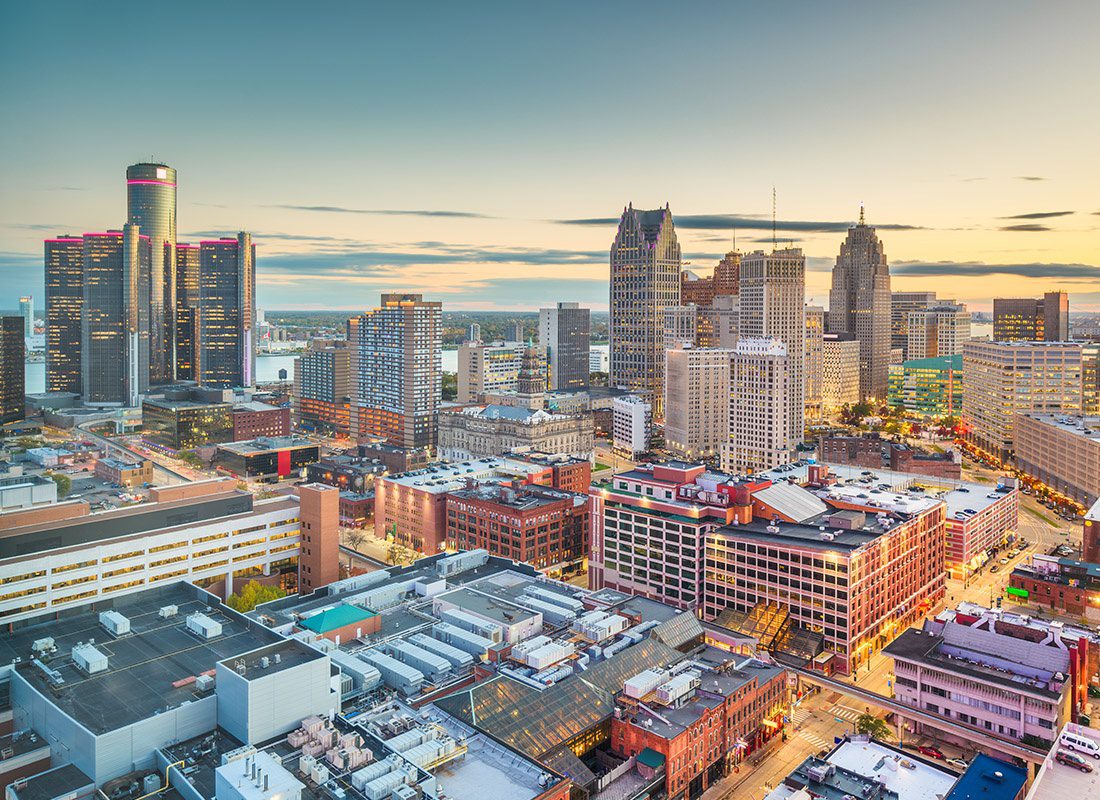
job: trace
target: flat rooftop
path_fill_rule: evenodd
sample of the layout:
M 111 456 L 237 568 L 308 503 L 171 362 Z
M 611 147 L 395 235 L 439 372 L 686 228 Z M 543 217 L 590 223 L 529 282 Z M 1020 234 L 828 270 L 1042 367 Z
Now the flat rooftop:
M 212 670 L 219 662 L 282 642 L 283 638 L 259 624 L 243 618 L 221 605 L 214 597 L 183 581 L 132 593 L 115 599 L 110 605 L 101 600 L 55 618 L 53 614 L 37 618 L 0 637 L 0 659 L 7 663 L 22 657 L 16 674 L 68 715 L 97 735 L 122 727 L 199 697 L 193 684 L 177 687 L 172 683 Z M 75 667 L 70 654 L 75 645 L 94 641 L 93 646 L 108 658 L 108 669 L 89 675 Z M 55 689 L 44 672 L 31 662 L 32 642 L 51 636 L 58 651 L 45 661 L 65 682 Z M 223 624 L 222 635 L 203 641 L 186 628 L 186 616 L 199 611 Z M 98 614 L 109 607 L 130 619 L 131 633 L 115 638 L 99 623 Z M 179 613 L 165 620 L 158 616 L 159 607 L 176 605 Z M 314 652 L 299 643 L 295 643 L 305 651 Z
M 230 452 L 245 456 L 281 450 L 311 447 L 319 447 L 316 443 L 305 437 L 288 436 L 284 437 L 262 437 L 257 439 L 235 442 L 230 442 L 217 445 L 218 450 Z
M 21 779 L 14 782 L 16 791 L 20 800 L 49 800 L 85 789 L 94 790 L 95 783 L 88 775 L 71 763 L 53 768 L 29 778 Z
M 1028 795 L 1026 800 L 1073 800 L 1100 796 L 1100 772 L 1097 768 L 1098 762 L 1086 756 L 1086 760 L 1092 765 L 1094 771 L 1086 773 L 1070 766 L 1057 763 L 1054 759 L 1061 747 L 1060 742 L 1056 742 L 1044 762 Z M 1100 746 L 1100 730 L 1084 727 L 1070 723 L 1063 728 L 1062 732 L 1070 731 L 1093 740 Z
M 510 458 L 481 458 L 443 464 L 437 464 L 412 471 L 388 476 L 384 479 L 389 483 L 407 487 L 414 487 L 425 492 L 435 494 L 452 491 L 464 487 L 466 479 L 481 480 L 493 478 L 525 478 L 532 474 L 542 472 L 546 467 L 518 459 Z
M 1100 443 L 1100 416 L 1092 416 L 1057 414 L 1027 413 L 1022 415 L 1063 432 L 1095 442 Z
M 535 616 L 538 612 L 525 609 L 513 604 L 510 598 L 502 597 L 480 592 L 468 586 L 438 595 L 436 599 L 452 603 L 462 609 L 497 622 L 505 626 L 510 626 L 522 620 Z
M 772 523 L 762 520 L 753 520 L 749 523 L 721 527 L 714 535 L 732 539 L 740 539 L 774 545 L 781 544 L 825 550 L 850 552 L 877 540 L 889 530 L 879 530 L 872 532 L 861 530 L 844 530 L 828 526 L 826 522 L 789 523 L 785 522 Z M 822 537 L 826 534 L 833 535 L 831 539 Z M 825 527 L 825 531 L 820 530 L 821 525 Z

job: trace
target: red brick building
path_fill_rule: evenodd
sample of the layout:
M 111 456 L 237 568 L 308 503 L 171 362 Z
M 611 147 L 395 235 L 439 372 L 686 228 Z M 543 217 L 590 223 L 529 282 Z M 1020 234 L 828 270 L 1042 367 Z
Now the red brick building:
M 540 569 L 548 569 L 567 563 L 577 562 L 584 558 L 589 515 L 587 495 L 543 486 L 525 485 L 517 481 L 507 485 L 491 484 L 450 492 L 446 500 L 446 538 L 448 548 L 464 550 L 483 548 L 493 554 L 528 563 Z
M 290 409 L 252 401 L 233 406 L 231 414 L 233 437 L 232 441 L 242 441 L 265 437 L 289 436 L 290 432 Z
M 299 592 L 304 595 L 339 579 L 339 489 L 320 484 L 308 484 L 299 487 L 301 548 L 299 559 Z
M 819 461 L 835 464 L 859 466 L 869 469 L 888 469 L 892 471 L 910 473 L 942 478 L 959 479 L 961 475 L 961 464 L 948 453 L 939 454 L 927 452 L 884 440 L 877 433 L 864 436 L 837 436 L 820 438 L 818 444 Z
M 789 696 L 786 670 L 756 661 L 742 671 L 736 670 L 726 654 L 710 646 L 700 657 L 712 663 L 710 669 L 683 671 L 676 679 L 681 684 L 689 682 L 692 673 L 699 677 L 688 693 L 667 702 L 669 683 L 646 691 L 647 685 L 639 682 L 617 697 L 619 712 L 611 721 L 611 750 L 624 758 L 636 756 L 642 764 L 659 762 L 663 756 L 667 797 L 677 800 L 698 796 L 708 787 L 713 785 L 770 738 L 781 733 Z

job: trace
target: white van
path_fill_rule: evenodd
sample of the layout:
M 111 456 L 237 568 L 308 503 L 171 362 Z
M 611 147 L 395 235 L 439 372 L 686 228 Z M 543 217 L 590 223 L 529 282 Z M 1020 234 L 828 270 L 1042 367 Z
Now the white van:
M 1062 743 L 1068 750 L 1081 752 L 1090 755 L 1096 759 L 1100 759 L 1100 745 L 1093 739 L 1067 730 L 1063 730 L 1060 739 Z

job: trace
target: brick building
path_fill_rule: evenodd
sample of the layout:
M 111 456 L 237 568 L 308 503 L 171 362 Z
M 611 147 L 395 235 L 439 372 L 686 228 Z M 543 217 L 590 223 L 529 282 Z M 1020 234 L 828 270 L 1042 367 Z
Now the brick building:
M 859 466 L 869 469 L 887 469 L 897 472 L 905 472 L 943 478 L 958 479 L 961 474 L 961 464 L 951 452 L 939 454 L 931 453 L 882 439 L 877 433 L 860 436 L 841 436 L 821 437 L 818 441 L 818 460 L 826 463 Z
M 255 401 L 250 401 L 234 405 L 231 412 L 232 430 L 232 441 L 242 441 L 265 437 L 290 436 L 290 409 Z

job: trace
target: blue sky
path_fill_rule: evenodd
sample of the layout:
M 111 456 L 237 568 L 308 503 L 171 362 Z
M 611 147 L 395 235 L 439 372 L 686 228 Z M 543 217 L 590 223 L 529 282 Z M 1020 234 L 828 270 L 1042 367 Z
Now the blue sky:
M 770 246 L 771 189 L 777 187 L 781 238 L 802 244 L 810 257 L 809 294 L 827 300 L 828 267 L 861 201 L 881 230 L 898 288 L 931 288 L 987 309 L 990 295 L 1066 288 L 1077 308 L 1100 308 L 1096 131 L 1100 128 L 1095 43 L 1100 3 L 600 3 L 596 4 L 128 3 L 40 3 L 6 6 L 0 26 L 0 263 L 0 308 L 27 292 L 41 295 L 41 239 L 48 234 L 116 227 L 124 221 L 124 166 L 154 156 L 179 168 L 179 238 L 246 229 L 257 235 L 260 303 L 267 308 L 363 308 L 393 288 L 420 290 L 454 308 L 532 308 L 559 298 L 606 306 L 607 252 L 621 207 L 671 204 L 691 267 L 705 273 L 727 248 L 735 219 L 742 249 Z

